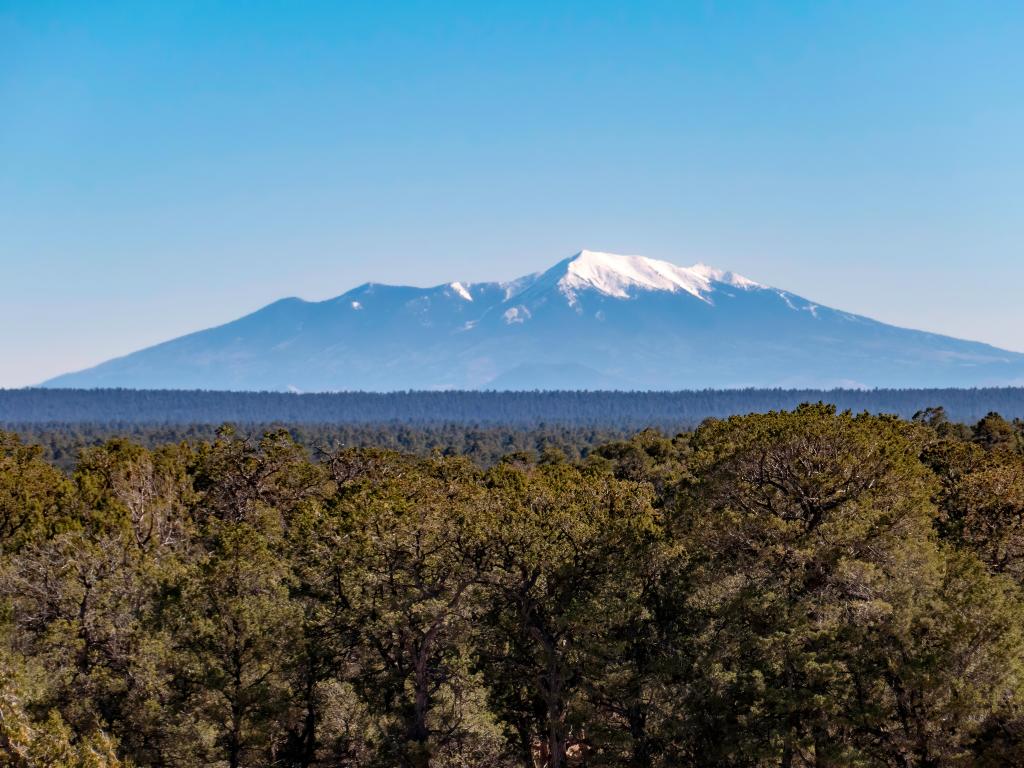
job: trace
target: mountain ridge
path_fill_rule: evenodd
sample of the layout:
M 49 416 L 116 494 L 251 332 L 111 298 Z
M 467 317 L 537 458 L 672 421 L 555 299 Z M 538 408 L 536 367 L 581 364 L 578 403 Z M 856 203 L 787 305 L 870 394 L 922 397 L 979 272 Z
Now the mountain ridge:
M 816 303 L 797 295 L 702 263 L 687 267 L 645 257 L 584 250 L 546 270 L 506 282 L 447 282 L 425 288 L 369 282 L 324 301 L 311 302 L 295 297 L 283 298 L 233 321 L 170 340 L 43 383 L 46 387 L 106 387 L 307 391 L 512 388 L 517 389 L 684 389 L 750 387 L 998 386 L 1024 383 L 1024 355 L 985 344 L 891 325 Z

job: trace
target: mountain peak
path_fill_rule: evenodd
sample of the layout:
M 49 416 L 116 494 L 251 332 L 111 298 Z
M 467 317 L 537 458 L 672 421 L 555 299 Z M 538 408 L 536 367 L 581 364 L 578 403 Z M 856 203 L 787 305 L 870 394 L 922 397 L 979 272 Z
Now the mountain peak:
M 47 382 L 47 386 L 247 390 L 367 390 L 510 388 L 608 388 L 649 390 L 718 387 L 837 387 L 1003 386 L 1024 384 L 1024 355 L 979 344 L 883 325 L 701 263 L 686 267 L 646 257 L 584 250 L 544 271 L 507 283 L 453 282 L 422 288 L 369 283 L 326 302 L 281 301 L 224 325 L 190 334 Z
M 664 291 L 673 292 L 684 291 L 704 301 L 709 301 L 706 295 L 712 292 L 714 283 L 721 283 L 745 289 L 763 287 L 747 278 L 700 263 L 687 267 L 678 266 L 669 262 L 636 255 L 624 255 L 597 251 L 583 250 L 567 261 L 564 275 L 558 282 L 559 289 L 574 303 L 577 290 L 591 289 L 616 298 L 629 298 L 631 290 Z

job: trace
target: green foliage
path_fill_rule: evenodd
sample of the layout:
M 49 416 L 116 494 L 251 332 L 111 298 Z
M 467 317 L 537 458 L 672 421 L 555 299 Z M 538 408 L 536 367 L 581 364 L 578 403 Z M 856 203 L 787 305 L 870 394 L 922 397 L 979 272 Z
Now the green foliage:
M 953 424 L 940 409 L 924 409 L 911 420 L 846 412 L 822 404 L 706 422 L 688 434 L 482 430 L 346 432 L 405 451 L 340 445 L 339 432 L 299 429 L 135 432 L 139 439 L 52 438 L 48 451 L 0 433 L 0 764 L 21 767 L 214 766 L 598 767 L 963 768 L 1024 762 L 1024 456 L 1021 425 L 990 414 L 972 428 Z
M 492 700 L 499 715 L 513 726 L 520 760 L 526 761 L 535 735 L 541 740 L 540 750 L 547 765 L 559 766 L 565 763 L 570 745 L 589 750 L 586 723 L 579 705 L 587 667 L 593 665 L 606 631 L 606 621 L 625 621 L 630 611 L 631 571 L 658 537 L 658 525 L 645 488 L 599 473 L 586 473 L 563 463 L 524 468 L 506 464 L 494 468 L 486 478 L 487 495 L 494 511 L 493 528 L 488 537 L 495 554 L 487 581 L 488 609 L 478 648 L 486 678 L 492 681 Z
M 106 733 L 100 730 L 75 733 L 55 709 L 34 717 L 32 712 L 44 687 L 42 671 L 30 669 L 25 660 L 8 651 L 1 651 L 0 656 L 0 764 L 13 768 L 35 768 L 40 765 L 49 768 L 123 768 L 129 764 L 118 757 L 116 742 Z
M 42 459 L 42 448 L 25 445 L 17 435 L 0 431 L 0 554 L 16 551 L 26 543 L 43 536 L 45 532 L 59 529 L 63 524 L 61 512 L 69 486 L 55 469 Z

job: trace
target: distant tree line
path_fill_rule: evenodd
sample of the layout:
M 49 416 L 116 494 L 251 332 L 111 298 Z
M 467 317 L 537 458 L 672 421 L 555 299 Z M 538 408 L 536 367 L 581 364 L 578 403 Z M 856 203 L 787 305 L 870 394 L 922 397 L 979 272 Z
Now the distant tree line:
M 427 457 L 434 454 L 464 456 L 483 468 L 491 466 L 508 454 L 522 452 L 542 455 L 553 450 L 571 460 L 583 459 L 598 446 L 628 437 L 636 430 L 579 425 L 557 425 L 533 427 L 449 424 L 299 424 L 262 423 L 231 425 L 239 437 L 258 438 L 268 432 L 285 428 L 292 439 L 312 456 L 347 448 L 374 447 Z M 206 424 L 150 424 L 139 422 L 112 422 L 108 423 L 8 423 L 5 427 L 41 448 L 45 459 L 64 471 L 73 470 L 82 449 L 99 446 L 115 438 L 125 438 L 147 448 L 182 442 L 192 444 L 215 440 L 222 425 Z
M 666 392 L 580 392 L 574 391 L 506 392 L 468 391 L 374 393 L 363 392 L 306 394 L 156 390 L 80 390 L 34 389 L 0 390 L 0 424 L 57 422 L 197 424 L 281 422 L 291 424 L 438 424 L 451 423 L 506 426 L 585 425 L 617 429 L 655 427 L 667 431 L 693 428 L 707 418 L 725 418 L 737 414 L 791 409 L 805 402 L 825 402 L 854 412 L 889 413 L 906 418 L 929 406 L 942 406 L 952 420 L 971 424 L 990 412 L 998 412 L 1009 418 L 1024 418 L 1024 388 L 991 388 L 983 389 L 828 390 L 745 389 Z
M 746 768 L 991 768 L 1024 764 L 1024 435 L 1019 424 L 990 413 L 970 427 L 951 422 L 943 408 L 924 409 L 910 419 L 844 412 L 820 403 L 788 411 L 707 420 L 693 432 L 667 437 L 652 430 L 592 448 L 584 459 L 569 460 L 557 450 L 512 452 L 485 469 L 458 455 L 419 456 L 376 448 L 340 447 L 312 454 L 283 429 L 252 437 L 224 428 L 212 437 L 144 446 L 121 437 L 82 449 L 70 473 L 47 462 L 42 448 L 0 432 L 0 766 L 110 768 L 117 766 L 401 766 L 405 768 L 561 768 L 571 766 Z

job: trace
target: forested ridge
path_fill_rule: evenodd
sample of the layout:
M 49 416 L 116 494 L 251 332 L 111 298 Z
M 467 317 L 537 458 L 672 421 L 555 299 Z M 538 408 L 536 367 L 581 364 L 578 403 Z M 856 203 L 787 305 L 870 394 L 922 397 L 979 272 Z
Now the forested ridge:
M 252 424 L 274 422 L 292 424 L 395 424 L 416 425 L 456 424 L 488 426 L 582 425 L 618 429 L 658 428 L 668 432 L 694 428 L 706 418 L 724 418 L 745 413 L 792 409 L 805 402 L 823 402 L 856 412 L 891 413 L 908 419 L 924 408 L 942 406 L 951 420 L 972 424 L 992 411 L 1009 418 L 1024 418 L 1024 387 L 965 389 L 838 389 L 832 390 L 774 389 L 624 392 L 608 391 L 433 391 L 309 393 L 107 389 L 0 389 L 0 424 L 55 423 L 221 424 L 226 422 Z
M 182 440 L 112 438 L 77 450 L 74 466 L 57 467 L 43 448 L 10 432 L 0 433 L 0 762 L 12 766 L 316 766 L 499 767 L 624 766 L 933 768 L 1024 765 L 1024 427 L 991 413 L 970 427 L 953 423 L 941 408 L 923 409 L 912 418 L 844 412 L 820 403 L 785 411 L 712 419 L 672 438 L 651 429 L 570 455 L 544 442 L 482 464 L 452 451 L 398 452 L 376 447 L 302 445 L 284 428 L 256 435 L 228 428 Z

